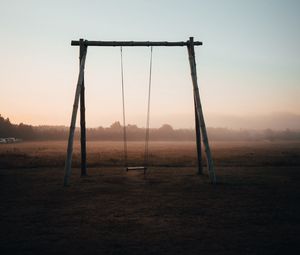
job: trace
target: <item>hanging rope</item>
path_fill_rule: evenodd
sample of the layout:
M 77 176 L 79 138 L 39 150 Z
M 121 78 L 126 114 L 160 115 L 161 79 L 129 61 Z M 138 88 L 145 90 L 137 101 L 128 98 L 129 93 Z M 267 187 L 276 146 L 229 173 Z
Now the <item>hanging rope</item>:
M 126 127 L 125 110 L 125 99 L 124 82 L 124 76 L 123 59 L 123 55 L 122 46 L 120 47 L 121 63 L 121 73 L 122 91 L 122 97 L 123 115 L 123 133 L 124 151 L 124 166 L 127 170 L 127 160 L 128 156 L 127 147 L 127 138 Z
M 149 136 L 150 118 L 150 106 L 151 92 L 152 74 L 152 62 L 153 48 L 151 45 L 150 58 L 150 67 L 149 74 L 148 93 L 148 98 L 147 111 L 146 130 L 145 143 L 144 162 L 145 169 L 144 170 L 144 175 L 146 170 L 148 166 L 149 152 Z
M 151 94 L 152 72 L 152 56 L 153 48 L 151 45 L 150 58 L 150 68 L 149 72 L 148 91 L 147 113 L 146 124 L 145 144 L 144 159 L 144 167 L 128 167 L 128 163 L 127 161 L 128 157 L 127 146 L 127 135 L 126 128 L 125 107 L 125 99 L 124 78 L 123 57 L 123 53 L 122 46 L 120 47 L 121 65 L 121 72 L 122 92 L 122 96 L 123 118 L 123 130 L 124 152 L 124 165 L 126 169 L 126 170 L 131 169 L 144 169 L 144 175 L 145 175 L 148 164 L 149 152 L 149 138 L 150 116 L 150 104 Z

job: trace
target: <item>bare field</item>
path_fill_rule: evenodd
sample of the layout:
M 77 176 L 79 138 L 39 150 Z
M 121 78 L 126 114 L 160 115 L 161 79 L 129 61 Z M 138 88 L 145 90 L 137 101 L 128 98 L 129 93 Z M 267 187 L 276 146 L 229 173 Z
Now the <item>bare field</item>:
M 211 143 L 219 183 L 214 186 L 209 183 L 206 175 L 202 176 L 197 175 L 195 165 L 196 159 L 195 144 L 190 142 L 154 142 L 150 144 L 150 168 L 146 178 L 138 170 L 127 173 L 122 169 L 122 142 L 88 142 L 88 177 L 80 178 L 79 162 L 79 145 L 75 143 L 74 154 L 74 167 L 70 187 L 63 187 L 63 167 L 65 158 L 66 142 L 26 142 L 0 146 L 0 254 L 300 254 L 300 190 L 300 143 L 274 142 L 223 142 Z M 143 143 L 135 142 L 129 144 L 130 164 L 141 164 L 143 157 Z
M 300 142 L 248 142 L 215 142 L 211 143 L 214 160 L 217 166 L 300 166 Z M 56 142 L 27 142 L 21 143 L 0 145 L 0 168 L 21 168 L 44 167 L 63 167 L 65 162 L 67 141 L 60 141 Z M 149 165 L 154 166 L 176 167 L 191 166 L 196 166 L 196 147 L 194 142 L 150 142 L 149 149 Z M 106 141 L 102 142 L 87 142 L 87 159 L 89 167 L 114 166 L 120 166 L 124 165 L 123 142 L 110 142 Z M 134 165 L 143 163 L 144 149 L 144 142 L 129 142 L 128 147 L 128 157 L 129 163 Z M 73 167 L 80 167 L 80 144 L 76 141 L 74 145 L 73 162 Z

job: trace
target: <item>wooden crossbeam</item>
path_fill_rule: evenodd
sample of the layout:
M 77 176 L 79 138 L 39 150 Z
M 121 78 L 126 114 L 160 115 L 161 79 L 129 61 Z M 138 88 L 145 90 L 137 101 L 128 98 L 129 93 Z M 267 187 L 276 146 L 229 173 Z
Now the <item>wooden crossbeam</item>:
M 165 41 L 115 41 L 92 41 L 84 40 L 84 45 L 87 46 L 108 46 L 112 47 L 121 46 L 144 46 L 148 47 L 153 46 L 186 46 L 190 45 L 190 41 L 171 42 Z M 72 39 L 71 44 L 73 46 L 80 46 L 80 40 L 76 41 Z M 194 41 L 193 44 L 194 46 L 198 46 L 202 45 L 202 42 L 198 41 Z

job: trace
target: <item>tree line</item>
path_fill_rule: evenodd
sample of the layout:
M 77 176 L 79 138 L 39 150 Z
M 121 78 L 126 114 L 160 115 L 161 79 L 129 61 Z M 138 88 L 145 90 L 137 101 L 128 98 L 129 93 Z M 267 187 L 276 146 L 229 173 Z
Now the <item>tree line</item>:
M 13 137 L 28 141 L 47 140 L 66 140 L 68 137 L 69 128 L 64 126 L 33 126 L 22 123 L 18 124 L 12 124 L 8 118 L 5 118 L 0 115 L 0 138 Z M 271 141 L 276 140 L 300 140 L 300 130 L 288 130 L 276 131 L 271 129 L 257 130 L 248 130 L 244 129 L 236 130 L 225 128 L 208 128 L 208 133 L 210 140 L 221 141 L 244 141 L 267 140 Z M 171 126 L 166 124 L 158 128 L 150 128 L 150 140 L 157 141 L 191 141 L 195 140 L 195 131 L 192 129 L 175 129 Z M 88 128 L 86 133 L 88 141 L 96 140 L 119 141 L 123 140 L 123 126 L 117 121 L 109 127 Z M 135 125 L 126 125 L 127 135 L 127 139 L 133 141 L 141 141 L 145 139 L 145 128 L 141 128 Z M 76 141 L 80 139 L 80 129 L 76 127 L 75 136 Z

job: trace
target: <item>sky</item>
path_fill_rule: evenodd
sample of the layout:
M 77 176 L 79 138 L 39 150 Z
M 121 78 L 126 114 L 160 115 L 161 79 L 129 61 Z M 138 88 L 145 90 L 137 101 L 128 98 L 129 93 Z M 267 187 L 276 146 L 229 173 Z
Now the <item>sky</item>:
M 222 126 L 238 128 L 240 124 L 231 125 L 230 118 L 243 118 L 244 127 L 254 119 L 282 115 L 299 117 L 300 111 L 300 14 L 300 1 L 294 0 L 212 0 L 208 1 L 196 0 L 130 0 L 122 1 L 82 0 L 6 1 L 0 0 L 0 26 L 1 40 L 0 54 L 2 58 L 0 72 L 0 114 L 15 123 L 21 122 L 36 125 L 69 125 L 79 69 L 78 48 L 70 44 L 71 40 L 82 38 L 89 40 L 186 41 L 191 36 L 204 44 L 196 49 L 197 72 L 201 99 L 207 126 Z M 194 128 L 192 85 L 186 47 L 154 47 L 153 52 L 153 61 L 150 126 L 157 127 L 167 122 L 177 128 Z M 85 76 L 87 127 L 108 126 L 115 121 L 122 120 L 122 107 L 120 61 L 120 49 L 116 47 L 88 47 Z M 126 118 L 128 123 L 145 126 L 150 49 L 146 46 L 141 48 L 123 48 Z

